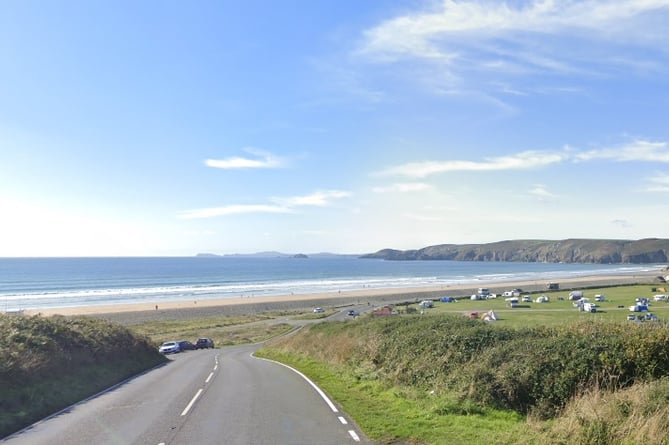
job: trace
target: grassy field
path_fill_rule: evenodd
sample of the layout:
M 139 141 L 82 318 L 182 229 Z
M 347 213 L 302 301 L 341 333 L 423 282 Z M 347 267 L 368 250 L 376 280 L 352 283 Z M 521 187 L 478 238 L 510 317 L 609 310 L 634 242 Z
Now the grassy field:
M 216 347 L 229 346 L 240 344 L 256 343 L 287 332 L 294 328 L 291 324 L 274 321 L 279 314 L 260 314 L 252 316 L 222 317 L 203 318 L 142 323 L 130 327 L 133 331 L 140 335 L 146 336 L 158 345 L 166 341 L 175 340 L 187 340 L 193 342 L 198 338 L 203 337 L 212 338 Z
M 366 434 L 380 444 L 546 444 L 669 444 L 669 323 L 669 302 L 653 302 L 650 309 L 661 321 L 639 323 L 626 320 L 637 297 L 651 298 L 660 291 L 649 285 L 588 289 L 583 294 L 593 302 L 595 294 L 605 294 L 596 313 L 579 312 L 568 299 L 568 291 L 532 294 L 533 301 L 544 294 L 550 297 L 551 303 L 525 303 L 523 307 L 510 309 L 503 299 L 480 301 L 462 300 L 456 303 L 438 303 L 421 314 L 417 304 L 408 305 L 417 311 L 409 314 L 403 306 L 399 316 L 380 319 L 365 317 L 352 321 L 315 325 L 295 335 L 271 342 L 258 353 L 293 365 L 315 380 L 356 420 Z M 499 322 L 487 323 L 466 317 L 471 312 L 484 313 L 492 309 L 499 317 Z
M 522 303 L 516 308 L 510 308 L 504 297 L 499 296 L 495 299 L 472 301 L 468 299 L 461 299 L 454 303 L 447 303 L 435 302 L 435 307 L 422 312 L 432 315 L 447 313 L 465 314 L 476 312 L 480 315 L 492 310 L 498 315 L 499 321 L 506 325 L 515 326 L 562 324 L 583 320 L 625 321 L 630 313 L 628 307 L 635 304 L 635 298 L 642 297 L 651 299 L 650 311 L 662 319 L 669 319 L 669 302 L 652 302 L 652 297 L 663 292 L 659 292 L 655 286 L 644 285 L 588 289 L 584 291 L 584 297 L 588 298 L 591 302 L 595 302 L 594 295 L 603 294 L 606 300 L 602 302 L 597 302 L 597 312 L 593 313 L 579 312 L 568 298 L 569 292 L 562 291 L 542 292 L 530 294 L 533 303 Z M 543 295 L 550 297 L 550 303 L 535 303 L 536 298 Z M 407 306 L 421 312 L 417 303 Z

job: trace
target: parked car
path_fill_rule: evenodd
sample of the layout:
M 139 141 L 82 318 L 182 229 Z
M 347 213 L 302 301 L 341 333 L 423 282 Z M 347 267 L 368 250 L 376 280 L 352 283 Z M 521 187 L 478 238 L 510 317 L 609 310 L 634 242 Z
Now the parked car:
M 179 346 L 181 351 L 190 350 L 194 350 L 197 348 L 192 343 L 188 341 L 182 340 L 183 341 L 178 341 Z
M 159 352 L 163 354 L 177 353 L 181 352 L 181 348 L 179 344 L 179 342 L 173 341 L 167 341 L 169 342 L 165 342 L 159 347 Z
M 198 338 L 195 343 L 195 349 L 215 348 L 214 347 L 214 343 L 212 339 L 208 338 Z

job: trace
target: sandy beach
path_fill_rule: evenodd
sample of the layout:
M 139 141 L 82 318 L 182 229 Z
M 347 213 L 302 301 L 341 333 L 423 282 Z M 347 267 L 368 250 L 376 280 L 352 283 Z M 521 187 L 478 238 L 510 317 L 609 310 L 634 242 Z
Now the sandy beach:
M 500 293 L 513 288 L 520 288 L 528 292 L 539 292 L 545 289 L 546 281 L 518 281 L 514 282 L 477 283 L 475 288 L 470 284 L 466 285 L 420 288 L 363 289 L 354 291 L 255 297 L 245 297 L 218 299 L 161 302 L 100 306 L 102 305 L 24 311 L 28 315 L 40 314 L 46 316 L 58 314 L 63 315 L 83 315 L 94 316 L 130 324 L 151 321 L 175 319 L 243 315 L 272 311 L 293 310 L 321 307 L 341 307 L 356 304 L 380 305 L 434 298 L 446 295 L 460 297 L 471 295 L 479 287 L 487 287 L 494 293 Z M 656 278 L 657 271 L 624 275 L 597 275 L 555 280 L 566 293 L 571 289 L 600 287 L 629 284 L 645 284 L 663 286 Z

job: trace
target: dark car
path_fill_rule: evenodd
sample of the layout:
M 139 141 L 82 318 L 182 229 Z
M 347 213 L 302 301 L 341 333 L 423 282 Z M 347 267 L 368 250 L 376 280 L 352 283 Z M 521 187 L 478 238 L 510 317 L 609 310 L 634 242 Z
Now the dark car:
M 181 351 L 190 350 L 195 350 L 196 348 L 190 341 L 178 341 L 180 348 Z
M 353 310 L 349 310 L 347 313 L 348 316 L 356 317 L 360 315 L 358 311 Z
M 214 343 L 212 339 L 208 338 L 198 338 L 196 341 L 195 345 L 195 349 L 215 348 L 214 347 Z

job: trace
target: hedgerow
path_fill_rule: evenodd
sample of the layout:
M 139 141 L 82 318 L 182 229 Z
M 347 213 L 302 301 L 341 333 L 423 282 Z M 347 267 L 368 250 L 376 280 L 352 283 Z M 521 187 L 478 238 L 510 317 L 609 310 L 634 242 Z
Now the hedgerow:
M 555 327 L 508 328 L 496 323 L 489 324 L 455 315 L 398 317 L 361 320 L 356 323 L 320 323 L 272 346 L 312 356 L 322 361 L 343 364 L 365 370 L 392 385 L 407 386 L 437 393 L 441 391 L 458 394 L 463 402 L 504 409 L 512 409 L 520 413 L 545 418 L 555 415 L 575 396 L 592 389 L 616 390 L 638 383 L 669 376 L 669 325 L 662 323 L 628 324 L 587 322 Z

